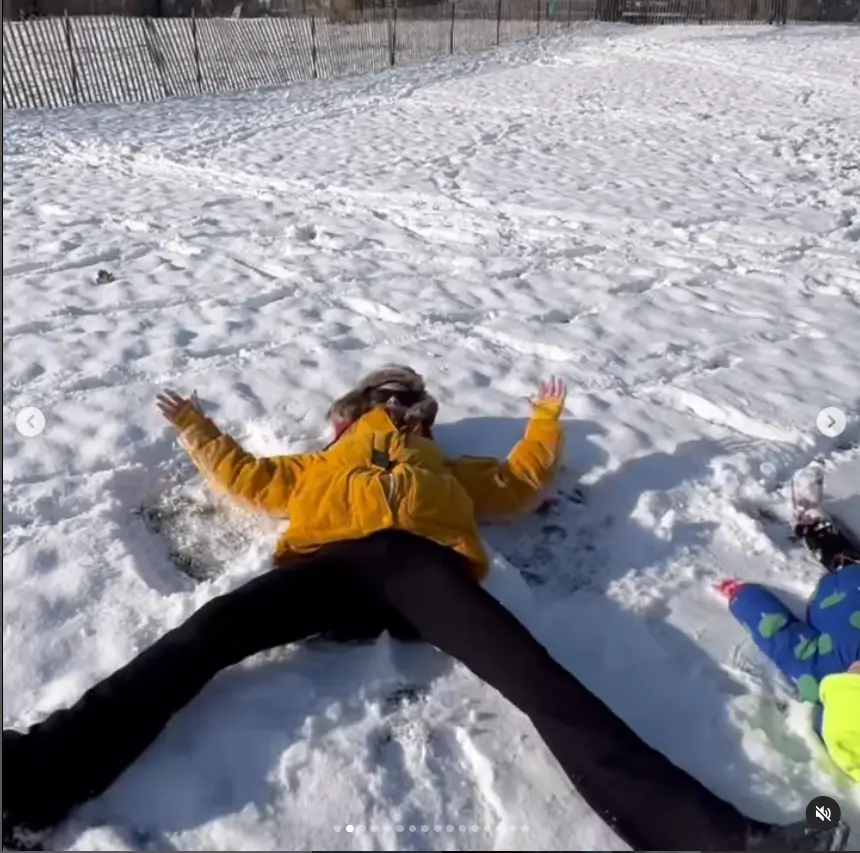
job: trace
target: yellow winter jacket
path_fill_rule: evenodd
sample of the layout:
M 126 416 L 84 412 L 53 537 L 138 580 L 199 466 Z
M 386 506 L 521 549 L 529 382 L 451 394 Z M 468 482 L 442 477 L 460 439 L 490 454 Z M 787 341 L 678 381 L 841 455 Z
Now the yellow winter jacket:
M 860 782 L 860 673 L 844 672 L 829 675 L 822 679 L 819 691 L 820 700 L 824 707 L 822 726 L 822 738 L 833 761 L 840 769 L 854 781 Z
M 477 530 L 478 522 L 506 518 L 537 507 L 554 476 L 561 456 L 564 433 L 558 421 L 562 409 L 558 403 L 546 402 L 537 404 L 523 436 L 506 460 L 468 457 L 449 460 L 433 440 L 397 429 L 382 406 L 372 409 L 349 427 L 335 443 L 325 450 L 298 455 L 255 458 L 190 405 L 175 420 L 182 442 L 194 463 L 214 488 L 274 517 L 289 518 L 289 526 L 276 547 L 275 564 L 284 564 L 296 553 L 309 552 L 329 542 L 361 538 L 383 529 L 404 529 L 456 550 L 470 561 L 475 579 L 482 580 L 488 571 L 488 559 Z

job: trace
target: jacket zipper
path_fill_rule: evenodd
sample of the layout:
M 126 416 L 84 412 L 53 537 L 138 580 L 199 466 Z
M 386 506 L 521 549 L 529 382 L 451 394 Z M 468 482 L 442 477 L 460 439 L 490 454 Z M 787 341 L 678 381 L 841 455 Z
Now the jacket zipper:
M 393 521 L 396 525 L 398 516 L 397 507 L 398 503 L 396 493 L 396 483 L 390 467 L 382 475 L 385 480 L 385 488 L 386 498 Z M 385 451 L 386 457 L 390 460 L 389 453 L 394 433 L 389 433 L 386 438 Z

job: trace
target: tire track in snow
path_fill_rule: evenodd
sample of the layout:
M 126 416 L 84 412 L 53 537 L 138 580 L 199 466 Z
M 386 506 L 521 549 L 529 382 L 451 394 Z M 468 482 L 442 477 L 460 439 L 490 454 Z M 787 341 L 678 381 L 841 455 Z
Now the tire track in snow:
M 640 240 L 642 220 L 578 211 L 574 214 L 514 203 L 497 203 L 480 198 L 448 194 L 438 195 L 406 190 L 392 192 L 342 186 L 295 178 L 276 178 L 217 165 L 192 165 L 181 163 L 168 157 L 155 157 L 144 153 L 125 154 L 107 145 L 72 146 L 54 153 L 55 157 L 101 169 L 111 169 L 125 176 L 139 176 L 227 192 L 251 199 L 282 201 L 284 197 L 299 198 L 333 212 L 356 216 L 363 220 L 369 215 L 382 219 L 400 215 L 402 227 L 413 229 L 427 227 L 439 234 L 438 225 L 444 225 L 449 232 L 452 215 L 461 220 L 470 232 L 495 236 L 505 245 L 505 232 L 513 226 L 523 238 L 536 237 L 552 241 L 563 237 L 570 241 L 570 230 L 579 231 L 588 226 L 611 226 L 613 230 L 635 225 Z M 595 253 L 606 251 L 603 242 L 574 248 Z
M 101 169 L 112 169 L 126 176 L 141 176 L 221 191 L 246 198 L 281 202 L 286 197 L 304 199 L 303 212 L 307 217 L 315 206 L 327 214 L 352 216 L 363 222 L 370 216 L 389 221 L 414 237 L 433 243 L 439 242 L 458 243 L 463 232 L 496 241 L 499 253 L 516 242 L 516 251 L 539 252 L 544 261 L 548 260 L 547 247 L 529 246 L 530 242 L 553 244 L 563 241 L 569 247 L 560 254 L 567 258 L 600 254 L 606 251 L 605 242 L 588 242 L 589 230 L 607 228 L 622 235 L 635 233 L 636 238 L 621 237 L 617 251 L 623 253 L 628 248 L 635 252 L 649 233 L 664 243 L 664 235 L 654 223 L 631 217 L 613 217 L 581 211 L 572 214 L 514 203 L 496 203 L 459 192 L 434 195 L 413 191 L 386 192 L 363 188 L 340 187 L 303 179 L 271 177 L 224 166 L 183 164 L 168 157 L 156 157 L 141 152 L 127 153 L 103 144 L 85 146 L 69 145 L 56 152 L 55 156 Z M 738 250 L 745 250 L 750 239 L 749 223 L 736 223 Z M 456 217 L 463 227 L 451 228 L 452 217 Z M 572 231 L 583 235 L 573 239 L 576 244 L 571 251 Z M 691 222 L 687 224 L 691 230 L 703 223 Z M 724 233 L 723 240 L 726 250 L 731 249 Z M 838 226 L 840 238 L 845 226 Z

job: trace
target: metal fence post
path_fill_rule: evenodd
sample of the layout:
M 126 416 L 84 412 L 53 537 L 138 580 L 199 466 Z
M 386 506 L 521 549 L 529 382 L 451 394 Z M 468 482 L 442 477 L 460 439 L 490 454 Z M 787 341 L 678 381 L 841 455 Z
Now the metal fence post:
M 202 92 L 203 88 L 202 81 L 202 74 L 197 27 L 197 20 L 194 7 L 191 8 L 191 28 L 193 52 L 195 66 L 196 78 L 198 89 Z
M 500 45 L 500 30 L 501 26 L 502 4 L 502 0 L 498 0 L 497 5 L 497 22 L 496 45 Z
M 452 8 L 450 28 L 449 41 L 449 53 L 453 55 L 454 49 L 454 36 L 455 22 L 456 4 L 456 0 L 452 3 Z
M 536 4 L 537 10 L 536 9 L 537 18 L 537 22 L 536 35 L 540 37 L 541 29 L 541 0 L 536 0 Z
M 70 19 L 67 9 L 64 9 L 64 24 L 65 38 L 70 60 L 72 86 L 75 103 L 80 103 L 78 74 L 75 59 L 72 38 L 72 33 Z

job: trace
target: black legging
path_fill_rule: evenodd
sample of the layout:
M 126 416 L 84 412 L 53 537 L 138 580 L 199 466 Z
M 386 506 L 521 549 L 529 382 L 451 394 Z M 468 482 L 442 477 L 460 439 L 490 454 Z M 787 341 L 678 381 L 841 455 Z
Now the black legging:
M 274 569 L 213 600 L 110 677 L 93 687 L 71 709 L 58 711 L 23 735 L 4 732 L 4 805 L 35 826 L 53 825 L 76 805 L 104 791 L 157 737 L 173 715 L 189 702 L 219 671 L 253 654 L 320 634 L 368 635 L 386 628 L 407 636 L 417 635 L 457 659 L 527 715 L 583 799 L 632 848 L 649 850 L 743 850 L 749 831 L 762 829 L 649 746 L 555 660 L 499 602 L 468 576 L 461 557 L 451 550 L 411 534 L 389 531 L 356 541 L 333 544 L 299 560 L 294 567 Z

